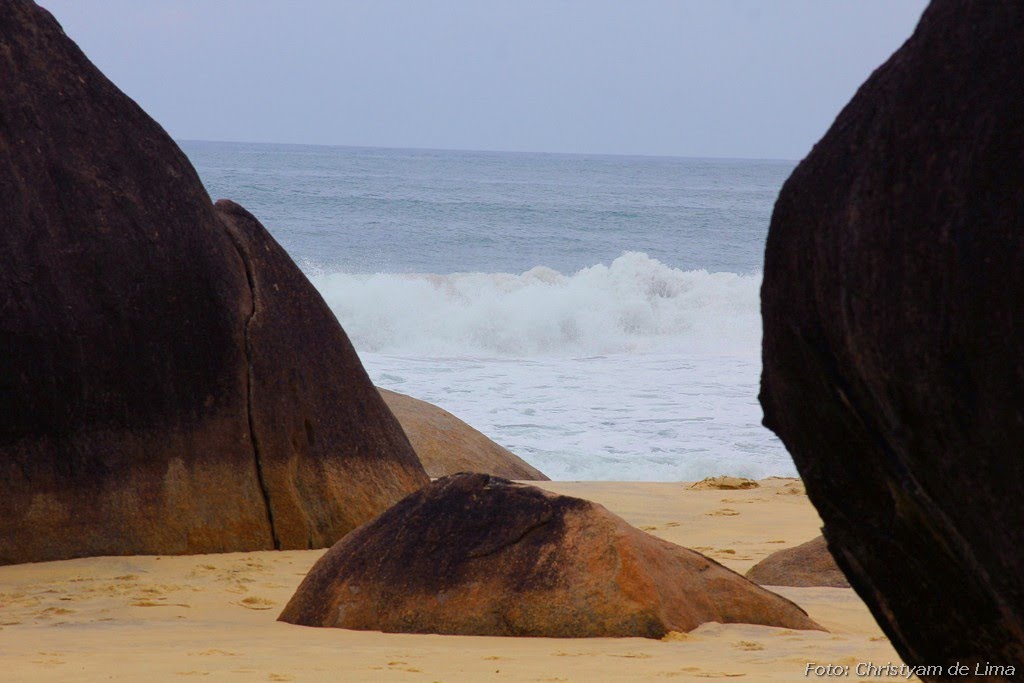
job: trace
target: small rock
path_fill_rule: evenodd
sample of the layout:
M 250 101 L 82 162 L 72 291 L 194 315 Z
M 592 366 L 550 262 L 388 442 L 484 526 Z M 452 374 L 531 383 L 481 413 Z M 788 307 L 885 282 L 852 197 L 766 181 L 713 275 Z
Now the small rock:
M 761 585 L 804 587 L 836 587 L 849 588 L 850 584 L 828 550 L 824 537 L 820 536 L 811 541 L 795 547 L 780 550 L 763 559 L 746 573 L 746 578 Z
M 706 489 L 727 490 L 739 490 L 759 488 L 760 484 L 753 480 L 744 478 L 727 476 L 720 476 L 706 478 L 689 486 L 688 488 L 698 490 Z

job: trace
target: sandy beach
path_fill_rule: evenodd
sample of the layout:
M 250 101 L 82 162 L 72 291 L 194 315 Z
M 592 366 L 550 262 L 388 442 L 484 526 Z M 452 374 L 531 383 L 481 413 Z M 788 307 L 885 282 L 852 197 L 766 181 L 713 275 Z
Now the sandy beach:
M 659 641 L 644 639 L 547 639 L 388 634 L 299 627 L 276 622 L 276 617 L 322 550 L 185 556 L 105 557 L 0 567 L 0 679 L 7 681 L 151 681 L 198 677 L 208 680 L 323 681 L 593 681 L 742 679 L 752 681 L 802 681 L 808 662 L 851 666 L 849 680 L 869 679 L 855 674 L 857 663 L 898 664 L 900 659 L 851 588 L 780 588 L 775 590 L 799 604 L 830 633 L 802 632 L 758 626 L 709 624 Z M 748 490 L 690 489 L 687 483 L 543 482 L 544 489 L 597 501 L 649 533 L 700 551 L 741 573 L 771 552 L 807 541 L 819 533 L 820 521 L 797 479 L 771 478 Z

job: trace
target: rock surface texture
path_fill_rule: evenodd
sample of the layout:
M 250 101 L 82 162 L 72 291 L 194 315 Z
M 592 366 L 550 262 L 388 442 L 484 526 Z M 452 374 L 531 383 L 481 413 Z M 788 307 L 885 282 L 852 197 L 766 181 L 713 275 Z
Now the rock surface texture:
M 746 578 L 760 585 L 803 587 L 828 587 L 849 588 L 850 584 L 830 554 L 824 537 L 819 536 L 813 540 L 795 547 L 782 549 L 761 560 L 745 574 Z
M 326 546 L 428 481 L 408 441 L 375 390 L 333 315 L 282 249 L 248 213 L 229 202 L 214 207 L 189 162 L 163 130 L 91 64 L 46 11 L 25 0 L 1 0 L 0 5 L 0 391 L 0 564 L 114 554 L 164 554 Z
M 465 473 L 441 479 L 414 494 L 333 546 L 313 567 L 279 619 L 301 625 L 395 632 L 548 637 L 660 637 L 671 631 L 689 631 L 706 622 L 751 623 L 797 629 L 819 628 L 798 606 L 755 585 L 704 556 L 639 531 L 597 504 L 483 474 Z
M 469 471 L 493 475 L 514 480 L 548 480 L 547 476 L 486 436 L 450 413 L 430 403 L 399 393 L 383 389 L 378 390 L 401 425 L 429 476 L 436 478 Z
M 938 0 L 926 10 L 912 38 L 866 82 L 781 190 L 770 225 L 762 291 L 764 331 L 762 393 L 765 422 L 785 443 L 825 524 L 824 533 L 833 556 L 907 662 L 920 665 L 983 664 L 1024 667 L 1024 432 L 1024 48 L 1024 4 L 1003 0 L 976 3 Z

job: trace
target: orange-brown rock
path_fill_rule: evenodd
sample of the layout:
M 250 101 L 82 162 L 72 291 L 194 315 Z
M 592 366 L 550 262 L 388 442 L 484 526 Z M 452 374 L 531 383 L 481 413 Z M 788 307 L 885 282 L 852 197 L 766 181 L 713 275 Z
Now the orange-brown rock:
M 335 544 L 313 567 L 279 618 L 300 625 L 394 632 L 551 637 L 661 637 L 671 631 L 689 631 L 706 622 L 749 623 L 796 629 L 820 629 L 797 605 L 758 586 L 700 554 L 639 531 L 597 504 L 483 474 L 465 473 L 437 480 Z
M 833 587 L 848 588 L 850 585 L 829 551 L 823 535 L 796 547 L 782 549 L 763 559 L 746 573 L 746 578 L 760 585 L 804 587 Z
M 514 454 L 450 413 L 430 403 L 399 393 L 383 389 L 378 389 L 390 409 L 401 425 L 429 476 L 435 478 L 468 471 L 483 473 L 516 480 L 548 480 L 549 478 Z
M 325 547 L 428 481 L 405 435 L 378 395 L 334 316 L 291 260 L 256 220 L 234 204 L 215 208 L 189 162 L 163 129 L 94 67 L 47 12 L 27 0 L 0 0 L 0 421 L 0 564 L 100 555 L 199 553 L 257 549 Z

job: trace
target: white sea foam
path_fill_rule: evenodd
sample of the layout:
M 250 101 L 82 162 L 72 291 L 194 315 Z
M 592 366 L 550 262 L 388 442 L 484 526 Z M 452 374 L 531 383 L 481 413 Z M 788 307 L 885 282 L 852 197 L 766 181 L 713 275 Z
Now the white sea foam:
M 635 251 L 623 255 L 608 266 L 595 265 L 568 276 L 540 266 L 521 274 L 398 275 L 315 274 L 312 278 L 346 329 L 376 384 L 439 404 L 557 479 L 688 480 L 721 473 L 755 477 L 794 474 L 793 466 L 778 441 L 760 425 L 761 411 L 756 399 L 760 362 L 759 275 L 677 270 Z
M 362 358 L 376 384 L 417 397 L 445 408 L 530 462 L 554 479 L 680 481 L 721 474 L 759 478 L 774 475 L 792 476 L 796 471 L 780 443 L 760 424 L 761 411 L 756 398 L 760 363 L 753 357 L 685 356 L 678 354 L 611 355 L 581 358 L 541 358 L 526 360 L 422 358 L 363 353 Z
M 607 266 L 600 264 L 567 275 L 539 265 L 521 274 L 488 273 L 426 274 L 318 274 L 313 279 L 358 349 L 365 352 L 445 357 L 486 356 L 506 357 L 567 356 L 614 353 L 642 353 L 667 350 L 679 353 L 722 352 L 736 354 L 757 354 L 760 337 L 759 298 L 760 275 L 676 270 L 640 252 L 627 252 Z

